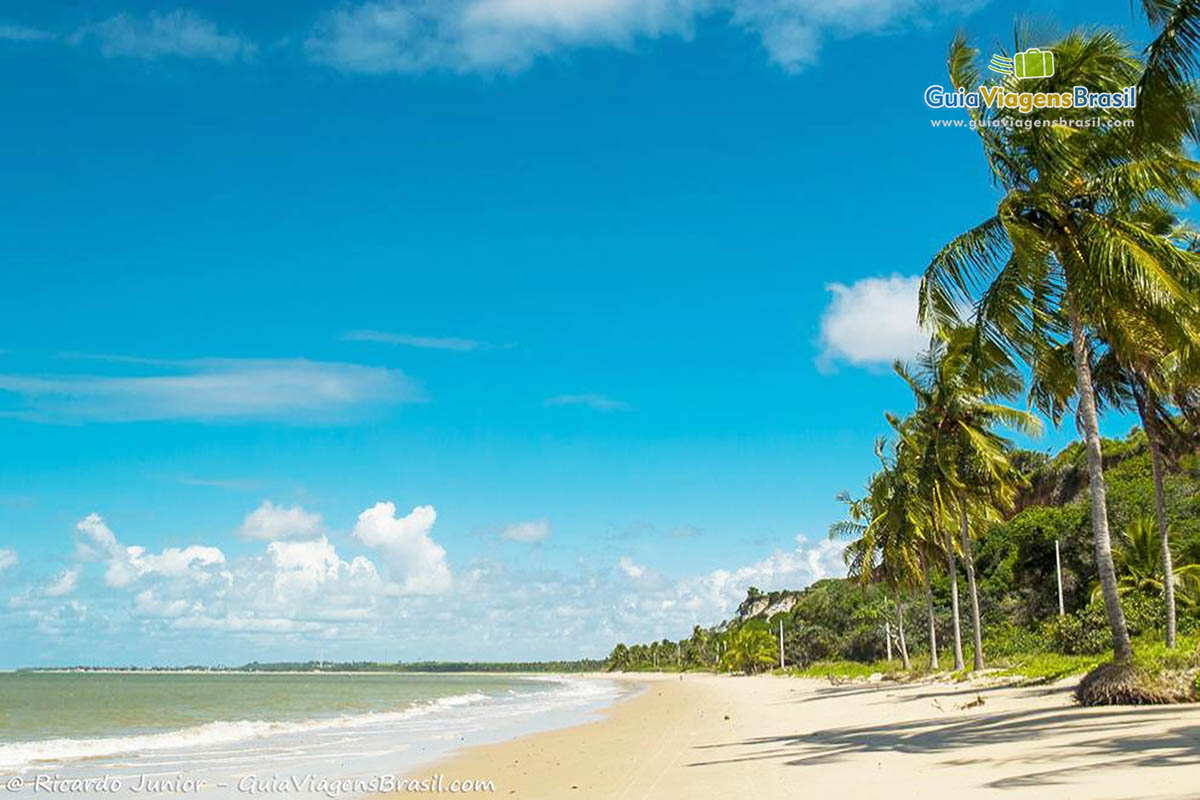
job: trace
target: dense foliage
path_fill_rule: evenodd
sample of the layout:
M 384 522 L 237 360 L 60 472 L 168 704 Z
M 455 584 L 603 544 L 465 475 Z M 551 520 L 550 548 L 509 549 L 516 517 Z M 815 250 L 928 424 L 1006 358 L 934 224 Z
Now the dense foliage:
M 975 555 L 985 647 L 992 658 L 1041 652 L 1080 655 L 1100 654 L 1112 647 L 1101 600 L 1092 598 L 1096 575 L 1092 549 L 1086 473 L 1081 446 L 1074 443 L 1055 456 L 1020 450 L 1015 460 L 1026 473 L 1027 487 L 1018 498 L 1019 510 L 1006 520 L 993 523 L 979 539 Z M 826 661 L 878 662 L 887 656 L 886 628 L 890 626 L 895 646 L 896 612 L 886 588 L 876 583 L 861 585 L 846 579 L 826 579 L 801 590 L 764 593 L 752 588 L 735 617 L 711 628 L 695 628 L 688 639 L 615 647 L 604 665 L 609 670 L 658 670 L 719 669 L 739 672 L 760 669 L 740 658 L 725 658 L 744 631 L 754 631 L 767 640 L 771 664 L 778 664 L 778 629 L 782 621 L 786 664 L 799 667 Z M 1125 439 L 1103 441 L 1113 529 L 1123 532 L 1154 513 L 1154 491 L 1144 433 L 1136 429 Z M 1167 505 L 1176 555 L 1176 566 L 1200 563 L 1200 456 L 1191 452 L 1173 453 L 1175 465 L 1166 477 Z M 1121 594 L 1132 636 L 1160 632 L 1163 624 L 1162 597 L 1149 586 Z M 945 573 L 931 576 L 938 642 L 945 647 L 951 636 L 949 581 Z M 1179 612 L 1180 632 L 1185 635 L 1200 631 L 1200 606 L 1181 601 Z M 928 635 L 916 622 L 907 632 L 913 652 L 927 652 Z M 1065 614 L 1059 617 L 1055 560 L 1055 540 L 1060 546 Z M 919 618 L 920 599 L 905 598 L 913 619 Z

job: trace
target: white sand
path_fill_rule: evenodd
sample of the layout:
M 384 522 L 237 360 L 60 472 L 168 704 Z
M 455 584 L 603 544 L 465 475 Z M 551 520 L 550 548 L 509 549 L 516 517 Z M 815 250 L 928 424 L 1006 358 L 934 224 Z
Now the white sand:
M 994 796 L 1040 798 L 1200 798 L 1200 706 L 1084 709 L 1074 705 L 1070 696 L 1073 681 L 1045 687 L 995 688 L 969 684 L 856 684 L 837 686 L 816 680 L 689 675 L 681 682 L 677 676 L 627 676 L 648 683 L 648 691 L 615 707 L 598 722 L 472 749 L 418 774 L 495 780 L 495 797 L 552 798 L 899 798 L 970 798 Z

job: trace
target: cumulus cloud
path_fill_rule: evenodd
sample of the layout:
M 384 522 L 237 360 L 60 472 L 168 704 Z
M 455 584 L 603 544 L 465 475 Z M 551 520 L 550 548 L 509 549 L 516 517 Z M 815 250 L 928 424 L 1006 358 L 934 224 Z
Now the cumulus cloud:
M 835 283 L 826 286 L 832 297 L 820 320 L 820 343 L 823 349 L 817 361 L 820 366 L 827 367 L 841 361 L 857 366 L 886 365 L 897 359 L 909 359 L 928 346 L 929 334 L 921 329 L 917 321 L 918 294 L 921 278 L 917 276 L 865 277 L 850 285 Z
M 340 6 L 323 17 L 305 43 L 310 59 L 350 72 L 377 73 L 409 73 L 437 70 L 460 72 L 517 71 L 539 59 L 573 47 L 631 48 L 640 40 L 669 36 L 690 39 L 697 23 L 704 19 L 724 20 L 758 38 L 769 57 L 785 69 L 794 70 L 816 61 L 823 39 L 883 31 L 950 10 L 969 10 L 986 0 L 417 0 L 371 0 Z
M 99 514 L 94 512 L 89 514 L 76 524 L 75 551 L 76 558 L 83 561 L 98 561 L 107 560 L 121 555 L 123 549 L 119 544 L 114 533 Z
M 20 562 L 16 551 L 10 548 L 0 548 L 0 573 L 15 566 Z
M 502 537 L 509 540 L 526 543 L 536 543 L 544 540 L 550 535 L 551 529 L 547 519 L 508 524 L 502 531 Z
M 144 621 L 156 621 L 176 630 L 248 633 L 285 633 L 314 632 L 336 636 L 339 624 L 379 623 L 378 605 L 384 598 L 404 596 L 407 587 L 384 580 L 373 562 L 363 555 L 344 559 L 324 534 L 310 540 L 269 542 L 260 553 L 230 560 L 219 548 L 198 544 L 152 551 L 141 545 L 124 545 L 99 514 L 90 514 L 76 525 L 74 556 L 80 563 L 61 574 L 37 593 L 28 593 L 16 601 L 43 629 L 60 631 L 67 620 L 60 607 L 45 604 L 73 592 L 83 572 L 93 563 L 103 569 L 104 585 L 115 592 L 100 599 L 127 596 L 128 614 Z
M 359 515 L 352 535 L 368 547 L 381 549 L 393 571 L 392 578 L 401 584 L 407 593 L 434 594 L 446 591 L 451 584 L 451 573 L 445 559 L 446 551 L 432 539 L 431 532 L 437 516 L 434 506 L 417 506 L 406 516 L 397 518 L 395 506 L 392 502 L 379 502 Z
M 368 330 L 347 332 L 342 338 L 346 341 L 373 342 L 413 347 L 421 349 L 430 349 L 457 352 L 470 352 L 482 349 L 489 349 L 493 346 L 484 341 L 455 337 L 432 337 Z
M 63 597 L 73 592 L 77 586 L 81 571 L 78 566 L 61 571 L 43 590 L 45 596 L 53 598 Z
M 254 44 L 242 36 L 219 29 L 215 23 L 188 9 L 177 9 L 166 13 L 153 11 L 147 16 L 141 17 L 123 13 L 80 29 L 71 38 L 72 44 L 94 39 L 105 57 L 120 56 L 151 60 L 167 56 L 228 62 L 252 57 L 256 49 Z
M 810 543 L 804 540 L 733 568 L 673 576 L 631 553 L 608 565 L 582 557 L 573 568 L 482 559 L 466 565 L 454 575 L 453 592 L 425 593 L 452 584 L 444 550 L 431 539 L 437 512 L 425 505 L 399 517 L 393 503 L 380 503 L 362 512 L 354 531 L 356 542 L 379 552 L 380 557 L 343 553 L 325 534 L 313 539 L 264 542 L 258 552 L 231 557 L 204 543 L 163 549 L 124 544 L 98 513 L 81 519 L 75 529 L 77 563 L 64 572 L 35 583 L 0 610 L 5 626 L 14 626 L 19 615 L 42 638 L 82 643 L 127 635 L 170 636 L 175 644 L 195 648 L 198 659 L 216 661 L 238 651 L 229 636 L 252 643 L 254 658 L 286 658 L 314 647 L 319 638 L 353 658 L 377 653 L 381 641 L 394 642 L 393 654 L 405 658 L 544 658 L 603 654 L 615 643 L 684 636 L 695 624 L 712 625 L 730 616 L 751 585 L 763 590 L 798 589 L 820 578 L 844 574 L 837 542 Z M 84 582 L 90 569 L 103 574 L 105 581 Z
M 0 391 L 16 394 L 25 406 L 14 415 L 36 422 L 123 422 L 169 420 L 216 422 L 275 420 L 286 422 L 338 422 L 379 406 L 423 401 L 421 388 L 398 370 L 352 364 L 304 360 L 216 359 L 173 361 L 106 359 L 156 370 L 159 374 L 130 376 L 0 374 Z
M 238 533 L 245 539 L 269 541 L 304 540 L 316 539 L 321 536 L 324 529 L 324 521 L 320 514 L 309 512 L 297 505 L 289 507 L 275 505 L 269 500 L 265 500 L 259 507 L 245 517 Z
M 760 561 L 731 570 L 718 569 L 699 577 L 681 581 L 678 588 L 681 604 L 693 607 L 706 607 L 719 614 L 726 614 L 738 605 L 752 586 L 764 591 L 801 588 L 821 579 L 844 574 L 845 570 L 842 555 L 845 545 L 827 540 L 810 547 L 804 538 L 797 536 L 797 547 L 792 550 L 778 550 Z
M 622 572 L 630 579 L 639 579 L 645 574 L 646 568 L 642 565 L 637 564 L 630 556 L 621 556 L 619 560 L 619 566 Z
M 544 401 L 544 405 L 548 407 L 577 406 L 585 407 L 595 411 L 604 412 L 633 410 L 630 405 L 622 401 L 613 399 L 602 394 L 586 393 L 584 394 L 566 394 L 550 397 Z
M 83 562 L 103 562 L 106 567 L 104 575 L 105 584 L 114 588 L 126 587 L 145 576 L 159 576 L 169 578 L 188 578 L 203 582 L 211 580 L 214 574 L 212 568 L 222 567 L 227 562 L 220 548 L 194 544 L 184 548 L 166 548 L 158 553 L 153 553 L 141 546 L 126 546 L 120 543 L 103 518 L 98 513 L 91 513 L 77 523 L 75 558 Z

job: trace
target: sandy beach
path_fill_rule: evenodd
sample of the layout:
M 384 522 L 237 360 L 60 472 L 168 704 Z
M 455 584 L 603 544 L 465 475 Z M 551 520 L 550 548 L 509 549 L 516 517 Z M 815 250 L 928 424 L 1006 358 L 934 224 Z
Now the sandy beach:
M 1200 796 L 1200 706 L 1079 708 L 1071 700 L 1072 679 L 1051 686 L 1011 687 L 940 683 L 905 684 L 865 683 L 835 686 L 824 680 L 759 677 L 639 675 L 616 678 L 644 683 L 646 691 L 616 706 L 592 723 L 471 749 L 413 775 L 494 780 L 496 796 L 535 798 L 690 798 L 713 797 L 794 798 L 950 798 L 1003 796 L 1015 798 L 1179 798 Z

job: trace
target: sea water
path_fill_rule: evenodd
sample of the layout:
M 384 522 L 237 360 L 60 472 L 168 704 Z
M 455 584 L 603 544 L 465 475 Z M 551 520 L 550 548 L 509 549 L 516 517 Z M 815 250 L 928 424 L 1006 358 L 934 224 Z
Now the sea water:
M 214 798 L 258 796 L 353 796 L 348 788 L 368 780 L 400 777 L 456 748 L 576 723 L 619 698 L 625 689 L 610 681 L 572 677 L 387 673 L 24 673 L 0 674 L 0 788 L 10 796 L 49 794 L 84 796 L 195 796 Z M 452 776 L 486 781 L 496 776 Z

